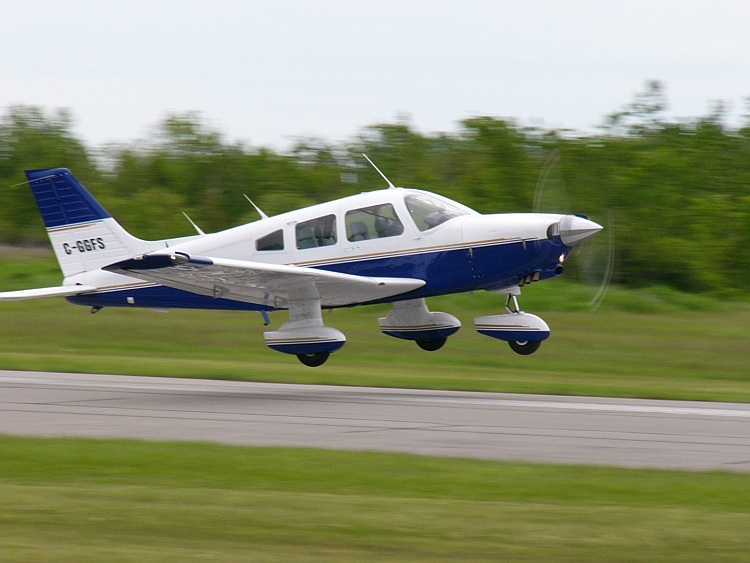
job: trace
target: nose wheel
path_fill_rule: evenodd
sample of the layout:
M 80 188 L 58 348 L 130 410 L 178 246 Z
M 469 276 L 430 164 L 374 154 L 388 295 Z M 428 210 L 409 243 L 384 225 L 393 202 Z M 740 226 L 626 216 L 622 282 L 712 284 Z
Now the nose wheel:
M 514 341 L 507 341 L 511 349 L 516 353 L 522 355 L 528 355 L 532 354 L 538 350 L 541 345 L 541 341 Z

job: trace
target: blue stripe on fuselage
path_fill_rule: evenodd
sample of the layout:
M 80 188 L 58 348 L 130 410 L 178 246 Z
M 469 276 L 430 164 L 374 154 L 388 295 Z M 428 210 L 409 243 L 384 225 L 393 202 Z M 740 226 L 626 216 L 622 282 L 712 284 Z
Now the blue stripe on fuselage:
M 317 265 L 320 269 L 355 275 L 377 277 L 405 277 L 426 280 L 425 286 L 402 297 L 408 299 L 484 289 L 489 290 L 508 287 L 517 283 L 519 278 L 538 270 L 543 271 L 558 265 L 560 254 L 569 254 L 569 249 L 554 241 L 540 240 L 534 241 L 505 243 L 488 246 L 470 247 L 415 253 L 402 256 Z
M 413 253 L 396 256 L 315 264 L 316 268 L 337 272 L 362 276 L 424 279 L 427 283 L 424 287 L 400 296 L 383 300 L 385 302 L 426 297 L 484 289 L 489 290 L 512 286 L 517 283 L 519 278 L 538 270 L 544 271 L 557 265 L 561 253 L 566 255 L 570 250 L 553 241 L 539 241 L 517 242 L 472 248 L 466 247 Z M 201 295 L 160 285 L 150 286 L 79 295 L 67 298 L 72 303 L 88 306 L 109 307 L 181 308 L 232 310 L 271 311 L 273 307 Z

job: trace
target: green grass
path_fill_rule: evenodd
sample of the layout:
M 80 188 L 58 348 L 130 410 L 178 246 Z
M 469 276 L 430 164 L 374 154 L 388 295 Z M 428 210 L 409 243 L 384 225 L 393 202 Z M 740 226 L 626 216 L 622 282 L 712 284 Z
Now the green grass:
M 430 299 L 429 307 L 457 315 L 465 326 L 442 350 L 432 353 L 421 351 L 413 343 L 382 336 L 376 319 L 388 313 L 389 306 L 372 306 L 324 312 L 325 323 L 344 331 L 349 341 L 321 368 L 305 368 L 293 357 L 272 352 L 264 346 L 262 319 L 258 313 L 178 311 L 162 314 L 147 310 L 105 309 L 94 315 L 59 298 L 0 304 L 0 368 L 311 383 L 610 396 L 707 400 L 750 401 L 750 305 L 746 302 L 721 302 L 659 288 L 637 291 L 613 288 L 600 308 L 594 313 L 585 306 L 593 290 L 555 280 L 526 287 L 521 303 L 525 310 L 541 314 L 552 328 L 552 336 L 533 357 L 517 357 L 504 343 L 479 335 L 473 329 L 473 317 L 502 311 L 502 297 L 484 292 Z M 4 290 L 59 284 L 60 277 L 51 255 L 6 250 L 0 261 L 0 288 Z M 278 327 L 288 317 L 284 311 L 272 315 L 272 327 Z
M 177 561 L 210 559 L 221 561 L 351 561 L 386 560 L 403 561 L 454 560 L 738 561 L 750 558 L 750 474 L 693 473 L 506 463 L 389 454 L 337 452 L 304 449 L 231 447 L 218 445 L 119 441 L 0 438 L 0 561 Z
M 202 444 L 0 437 L 0 561 L 248 561 L 500 560 L 509 561 L 750 561 L 750 474 L 678 472 L 510 463 L 402 455 L 277 448 L 247 448 Z M 431 309 L 452 312 L 465 326 L 440 352 L 428 353 L 379 333 L 376 319 L 389 311 L 386 305 L 325 312 L 326 323 L 347 333 L 348 344 L 320 369 L 304 368 L 295 359 L 268 350 L 263 344 L 261 316 L 249 313 L 174 311 L 167 315 L 143 310 L 104 310 L 95 315 L 57 299 L 0 304 L 0 369 L 43 370 L 338 384 L 716 400 L 750 401 L 750 304 L 724 303 L 659 288 L 634 292 L 613 288 L 597 312 L 586 309 L 593 290 L 555 280 L 525 288 L 522 307 L 545 317 L 554 333 L 535 356 L 518 357 L 504 344 L 474 333 L 472 317 L 502 310 L 502 298 L 483 293 L 430 300 Z M 0 290 L 57 285 L 61 279 L 51 254 L 1 249 Z M 272 315 L 274 328 L 286 320 L 285 312 Z

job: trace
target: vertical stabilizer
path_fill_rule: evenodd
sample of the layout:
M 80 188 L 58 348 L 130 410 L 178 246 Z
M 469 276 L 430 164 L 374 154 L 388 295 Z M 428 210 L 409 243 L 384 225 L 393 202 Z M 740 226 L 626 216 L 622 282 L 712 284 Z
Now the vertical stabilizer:
M 54 251 L 65 277 L 97 269 L 120 260 L 163 247 L 164 243 L 143 241 L 131 235 L 121 227 L 75 177 L 65 168 L 26 170 L 26 175 L 35 197 Z

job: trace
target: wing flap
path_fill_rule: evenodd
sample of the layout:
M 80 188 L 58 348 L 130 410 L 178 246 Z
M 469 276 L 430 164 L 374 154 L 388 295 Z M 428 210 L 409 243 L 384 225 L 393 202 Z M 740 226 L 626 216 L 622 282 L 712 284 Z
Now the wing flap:
M 114 264 L 103 269 L 113 272 L 204 295 L 283 308 L 287 307 L 289 301 L 320 297 L 322 307 L 343 306 L 385 299 L 420 288 L 426 283 L 422 280 L 406 278 L 368 277 L 334 272 L 313 268 L 229 259 L 202 257 L 192 257 L 182 253 L 169 254 L 149 254 Z
M 4 292 L 0 292 L 0 302 L 5 301 L 14 301 L 30 299 L 47 297 L 70 296 L 97 290 L 98 287 L 86 285 L 73 285 L 69 286 L 60 286 L 32 289 Z

